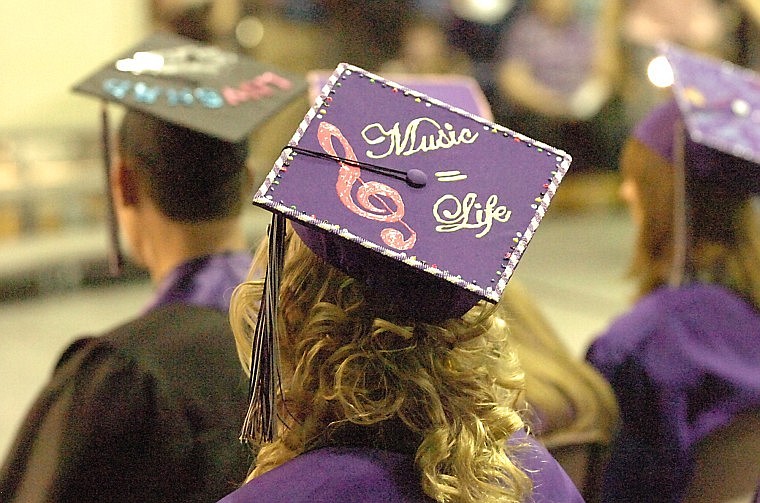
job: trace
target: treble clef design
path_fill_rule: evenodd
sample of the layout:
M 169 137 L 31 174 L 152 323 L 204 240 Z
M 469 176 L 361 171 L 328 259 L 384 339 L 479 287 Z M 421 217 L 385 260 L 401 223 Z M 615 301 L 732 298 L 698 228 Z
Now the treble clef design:
M 404 203 L 399 192 L 387 185 L 376 181 L 364 182 L 361 178 L 361 171 L 358 167 L 339 161 L 340 167 L 336 184 L 337 195 L 342 203 L 351 211 L 360 216 L 371 220 L 385 222 L 397 222 L 409 232 L 410 236 L 405 239 L 402 232 L 393 228 L 386 228 L 381 231 L 380 235 L 384 243 L 397 250 L 407 250 L 412 248 L 416 241 L 416 232 L 407 225 L 403 220 L 405 209 Z M 328 155 L 338 157 L 333 144 L 333 138 L 337 138 L 343 148 L 345 159 L 354 162 L 358 162 L 353 149 L 341 132 L 335 125 L 322 121 L 319 126 L 317 134 L 320 145 Z M 356 190 L 356 203 L 353 196 L 353 188 L 357 181 L 361 184 Z M 395 206 L 395 210 L 391 209 L 387 201 L 391 201 Z

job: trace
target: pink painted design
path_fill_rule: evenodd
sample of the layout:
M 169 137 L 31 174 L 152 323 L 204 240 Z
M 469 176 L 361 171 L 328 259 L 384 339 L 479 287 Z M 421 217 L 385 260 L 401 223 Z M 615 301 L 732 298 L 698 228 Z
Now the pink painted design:
M 407 225 L 403 220 L 405 209 L 404 203 L 399 192 L 387 185 L 376 181 L 364 182 L 361 178 L 361 171 L 359 167 L 350 165 L 339 160 L 340 168 L 336 185 L 336 192 L 341 202 L 352 212 L 364 218 L 376 221 L 387 222 L 397 222 L 405 228 L 410 234 L 407 239 L 399 229 L 386 228 L 381 231 L 380 236 L 385 244 L 397 250 L 409 250 L 416 244 L 416 232 Z M 319 126 L 317 134 L 320 145 L 329 155 L 337 156 L 333 142 L 333 138 L 337 139 L 344 151 L 344 158 L 350 161 L 358 161 L 351 145 L 335 125 L 322 121 Z M 354 198 L 354 186 L 357 181 L 361 184 L 356 190 L 356 202 Z M 395 210 L 391 209 L 389 201 L 395 206 Z

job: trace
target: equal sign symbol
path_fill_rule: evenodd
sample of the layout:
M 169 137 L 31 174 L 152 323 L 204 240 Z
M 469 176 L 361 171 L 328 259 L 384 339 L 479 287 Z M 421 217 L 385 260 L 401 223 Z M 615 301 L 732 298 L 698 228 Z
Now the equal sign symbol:
M 437 180 L 443 182 L 454 182 L 463 180 L 467 179 L 467 175 L 462 173 L 457 170 L 452 171 L 440 171 L 435 173 Z

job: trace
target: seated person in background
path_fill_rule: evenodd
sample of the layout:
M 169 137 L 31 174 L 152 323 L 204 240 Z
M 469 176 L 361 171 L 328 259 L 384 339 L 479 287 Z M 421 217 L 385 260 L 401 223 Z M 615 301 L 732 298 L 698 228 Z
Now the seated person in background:
M 237 288 L 231 302 L 230 318 L 241 361 L 251 376 L 252 400 L 242 433 L 259 451 L 247 483 L 222 502 L 392 502 L 410 501 L 574 503 L 583 501 L 571 480 L 541 444 L 528 434 L 517 407 L 525 378 L 508 338 L 507 324 L 485 300 L 497 301 L 506 282 L 502 275 L 522 254 L 511 255 L 506 237 L 545 209 L 535 203 L 536 192 L 544 191 L 547 205 L 569 161 L 565 153 L 536 146 L 480 119 L 425 100 L 354 68 L 339 67 L 253 200 L 274 214 L 268 241 L 259 246 L 248 281 Z M 508 220 L 503 205 L 489 228 L 477 233 L 469 226 L 442 222 L 455 211 L 441 208 L 459 192 L 490 194 L 491 206 L 511 193 L 519 202 Z M 429 135 L 436 123 L 462 140 L 410 155 L 381 145 L 372 128 L 404 128 L 410 120 L 419 135 Z M 524 177 L 527 158 L 536 178 L 513 192 L 515 178 Z M 462 171 L 437 171 L 434 177 L 430 166 L 458 166 Z
M 496 78 L 503 98 L 504 110 L 495 110 L 497 116 L 507 126 L 553 145 L 573 151 L 573 172 L 615 168 L 609 162 L 617 158 L 618 148 L 623 136 L 616 100 L 620 70 L 618 63 L 617 20 L 619 0 L 584 2 L 580 0 L 531 0 L 525 10 L 519 13 L 502 35 L 497 62 Z
M 469 75 L 473 73 L 472 66 L 467 57 L 449 44 L 446 38 L 446 33 L 438 20 L 422 17 L 418 15 L 412 19 L 403 32 L 400 46 L 394 58 L 384 62 L 380 68 L 381 74 L 454 74 Z
M 527 419 L 532 431 L 573 480 L 587 502 L 597 501 L 602 472 L 613 436 L 618 424 L 618 412 L 615 397 L 609 383 L 588 363 L 575 357 L 570 353 L 522 284 L 512 279 L 500 302 L 499 315 L 507 322 L 510 343 L 514 346 L 525 374 L 526 385 L 524 398 L 528 407 Z
M 755 124 L 745 112 L 749 103 L 760 104 L 756 74 L 750 78 L 738 69 L 673 47 L 664 52 L 677 77 L 674 89 L 679 102 L 669 101 L 655 109 L 640 123 L 625 146 L 621 161 L 623 180 L 621 191 L 639 233 L 631 273 L 638 283 L 639 298 L 630 312 L 614 322 L 590 347 L 586 358 L 610 381 L 619 402 L 622 424 L 613 446 L 603 485 L 603 502 L 681 502 L 694 475 L 696 449 L 702 440 L 732 423 L 740 414 L 760 411 L 760 245 L 756 212 L 752 205 L 752 195 L 760 192 L 760 151 Z M 746 478 L 754 486 L 758 472 Z M 714 459 L 716 466 L 727 461 Z
M 203 111 L 192 122 L 189 112 L 179 109 L 186 127 L 165 119 L 171 109 L 160 100 L 140 105 L 146 112 L 134 110 L 126 92 L 118 101 L 128 107 L 118 131 L 116 155 L 109 167 L 114 209 L 134 261 L 148 270 L 156 293 L 140 315 L 104 334 L 79 338 L 64 351 L 51 378 L 33 406 L 0 473 L 0 500 L 10 503 L 93 502 L 212 502 L 227 493 L 244 477 L 250 454 L 237 441 L 242 407 L 246 404 L 245 376 L 240 369 L 228 321 L 229 300 L 235 287 L 244 279 L 252 258 L 241 224 L 242 201 L 251 184 L 247 168 L 248 136 L 256 115 L 232 116 L 223 140 L 207 130 L 216 109 Z M 110 66 L 83 82 L 99 90 L 114 80 Z M 192 53 L 185 40 L 161 38 L 170 50 L 177 46 Z M 142 83 L 145 75 L 118 74 L 120 85 L 126 86 L 130 78 Z M 172 85 L 178 77 L 172 74 L 159 89 Z
M 239 220 L 246 181 L 246 144 L 227 143 L 136 111 L 127 111 L 119 132 L 119 154 L 112 171 L 115 209 L 135 261 L 147 268 L 157 291 L 141 315 L 103 335 L 78 339 L 64 352 L 51 379 L 32 408 L 0 473 L 0 491 L 3 501 L 26 503 L 40 502 L 207 501 L 223 494 L 245 471 L 248 457 L 235 439 L 246 392 L 225 317 L 231 291 L 244 276 L 250 262 Z

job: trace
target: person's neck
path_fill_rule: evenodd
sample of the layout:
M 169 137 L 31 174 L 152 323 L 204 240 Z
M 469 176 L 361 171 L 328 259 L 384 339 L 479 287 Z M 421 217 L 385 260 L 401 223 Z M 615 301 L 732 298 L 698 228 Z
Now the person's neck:
M 246 246 L 244 235 L 236 218 L 198 223 L 183 223 L 165 220 L 151 227 L 150 238 L 144 242 L 143 251 L 144 261 L 154 284 L 158 284 L 173 270 L 181 264 L 195 258 L 228 252 L 244 250 Z

